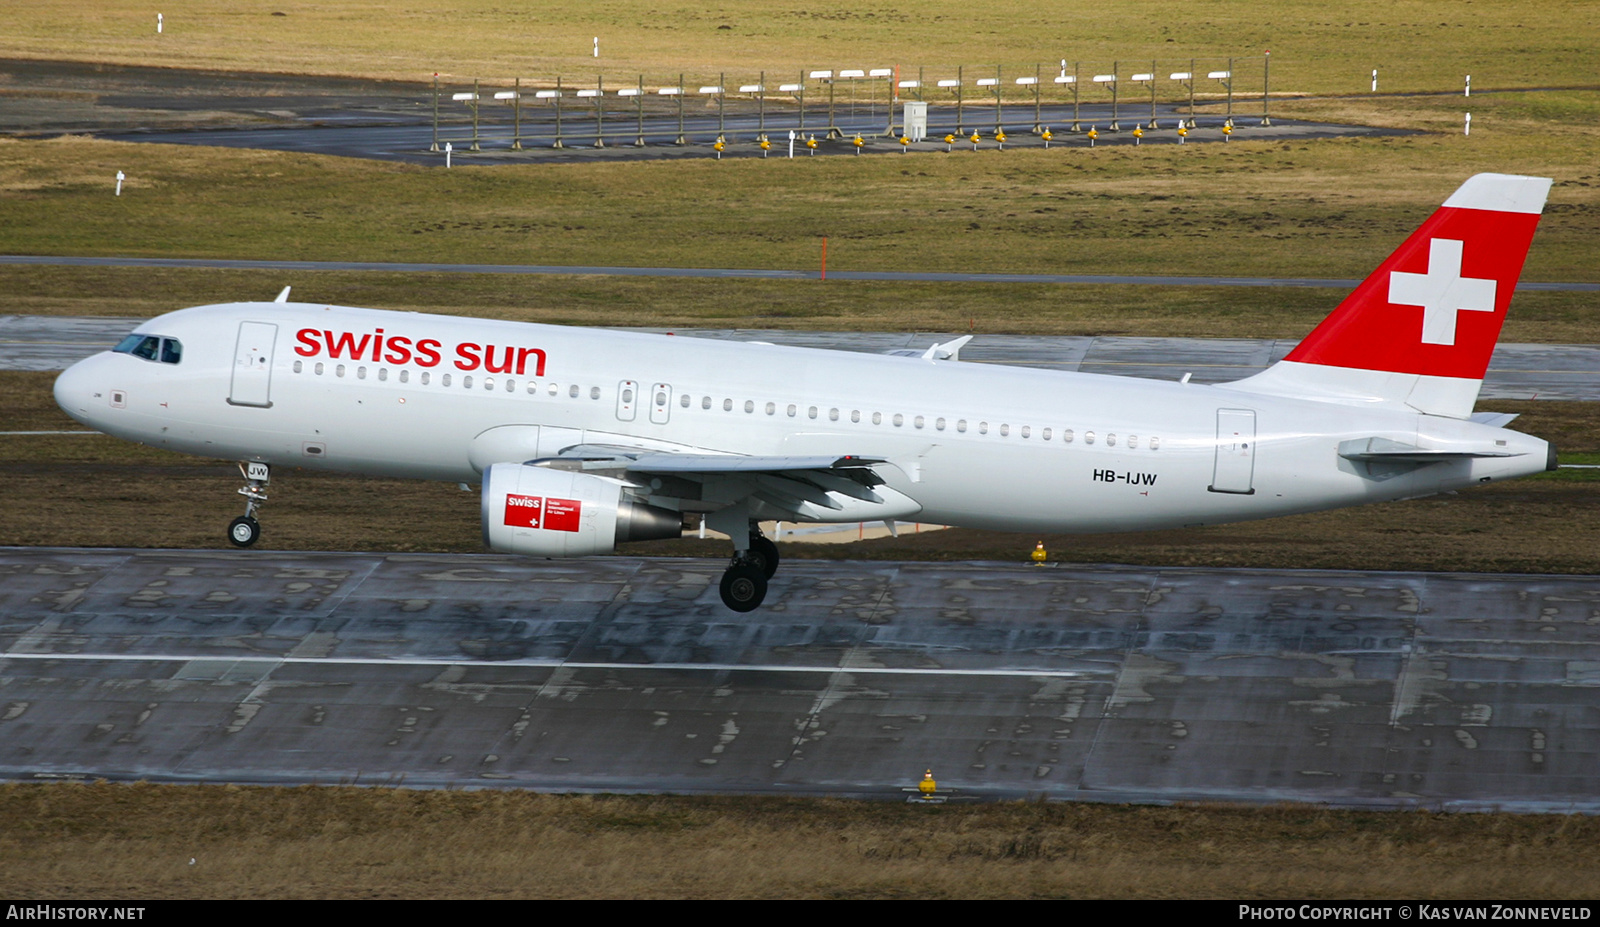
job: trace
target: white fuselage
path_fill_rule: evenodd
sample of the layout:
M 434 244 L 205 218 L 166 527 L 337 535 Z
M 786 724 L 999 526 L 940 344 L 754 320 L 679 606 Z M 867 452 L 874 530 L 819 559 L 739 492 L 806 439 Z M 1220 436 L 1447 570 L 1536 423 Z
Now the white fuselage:
M 472 482 L 488 463 L 552 455 L 577 444 L 747 455 L 855 455 L 887 459 L 880 475 L 911 502 L 881 516 L 1007 530 L 1092 532 L 1221 523 L 1423 495 L 1545 470 L 1548 450 L 1543 440 L 1473 422 L 1396 410 L 1280 397 L 1242 389 L 978 364 L 293 303 L 244 303 L 184 310 L 152 319 L 137 330 L 182 341 L 179 364 L 108 352 L 80 362 L 57 381 L 57 400 L 75 419 L 117 437 L 202 456 L 377 475 Z M 1437 450 L 1488 451 L 1509 456 L 1457 457 L 1378 477 L 1340 454 L 1341 442 L 1374 437 Z M 507 426 L 539 426 L 499 432 L 539 436 L 503 447 L 484 435 Z M 836 520 L 859 520 L 863 513 L 849 508 Z

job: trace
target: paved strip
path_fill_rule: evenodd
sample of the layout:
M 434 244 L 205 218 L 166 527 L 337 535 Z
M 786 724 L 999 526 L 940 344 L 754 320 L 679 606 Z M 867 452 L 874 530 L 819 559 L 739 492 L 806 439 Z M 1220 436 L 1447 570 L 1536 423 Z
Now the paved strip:
M 415 262 L 330 262 L 316 261 L 0 255 L 0 265 L 188 268 L 299 271 L 371 271 L 417 273 L 477 273 L 490 274 L 679 277 L 699 278 L 818 279 L 819 272 L 795 270 L 441 263 Z M 1355 279 L 1172 275 L 1009 274 L 929 272 L 869 272 L 835 271 L 828 276 L 836 280 L 911 282 L 1018 283 L 1256 287 L 1353 288 L 1361 282 Z M 1600 292 L 1600 283 L 1523 282 L 1517 290 L 1544 291 Z
M 551 562 L 502 556 L 0 548 L 0 777 L 276 783 L 387 781 L 422 787 L 521 787 L 552 790 L 853 795 L 896 799 L 931 766 L 941 782 L 975 797 L 1119 801 L 1299 801 L 1343 807 L 1600 811 L 1600 717 L 1593 710 L 1600 652 L 1590 621 L 1600 610 L 1600 577 L 1345 572 L 979 563 L 785 563 L 760 611 L 732 614 L 717 601 L 721 561 L 617 558 Z
M 464 659 L 374 658 L 362 659 L 229 656 L 227 662 L 243 664 L 253 663 L 277 666 L 301 664 L 324 666 L 337 665 L 360 666 L 479 666 L 482 661 Z M 982 669 L 948 669 L 893 667 L 855 667 L 850 672 L 859 675 L 1038 677 L 1078 678 L 1086 674 L 1072 671 Z M 194 656 L 151 654 L 134 655 L 110 653 L 0 653 L 0 660 L 41 660 L 59 663 L 64 661 L 107 662 L 127 661 L 143 663 L 193 662 Z M 649 668 L 686 672 L 723 673 L 733 671 L 797 673 L 838 673 L 838 667 L 811 667 L 786 664 L 650 663 Z M 635 670 L 644 666 L 638 663 L 597 662 L 529 659 L 523 660 L 497 661 L 497 665 L 537 667 L 563 667 L 569 669 Z

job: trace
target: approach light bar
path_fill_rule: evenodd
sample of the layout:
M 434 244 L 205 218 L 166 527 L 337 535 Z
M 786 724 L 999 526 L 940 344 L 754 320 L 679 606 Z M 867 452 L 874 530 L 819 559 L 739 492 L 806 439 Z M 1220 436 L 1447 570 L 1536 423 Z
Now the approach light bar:
M 636 87 L 632 88 L 623 88 L 615 92 L 619 96 L 638 96 L 640 93 L 640 89 Z
M 494 99 L 499 100 L 513 100 L 518 98 L 518 94 L 514 91 L 502 91 L 494 93 Z
M 868 76 L 876 78 L 881 77 L 889 77 L 893 75 L 893 69 L 883 68 L 878 69 L 873 69 L 868 72 Z
M 1038 83 L 1038 77 L 1020 77 L 1015 80 L 1016 85 L 1034 85 Z
M 1221 71 L 1213 71 L 1208 73 L 1208 79 L 1217 79 L 1221 80 L 1231 78 L 1231 71 L 1223 70 Z
M 951 88 L 960 86 L 961 81 L 953 79 L 946 79 L 937 81 L 937 86 L 941 88 Z
M 998 84 L 998 78 L 981 78 L 976 81 L 977 86 L 983 87 L 994 86 Z
M 839 77 L 844 79 L 859 78 L 865 77 L 865 71 L 860 69 L 847 69 L 839 71 Z
M 465 93 L 456 93 L 452 95 L 452 100 L 457 101 L 472 101 L 478 99 L 478 94 L 467 92 Z
M 923 83 L 919 80 L 906 80 L 897 82 L 897 87 L 903 89 L 920 88 Z
M 1169 75 L 1169 80 L 1180 81 L 1191 80 L 1193 76 L 1192 72 L 1174 72 Z
M 1077 82 L 1077 77 L 1074 75 L 1062 75 L 1054 78 L 1054 83 L 1061 84 L 1072 84 Z
M 1138 73 L 1131 76 L 1130 80 L 1134 82 L 1148 82 L 1153 81 L 1154 75 L 1150 73 Z
M 804 90 L 804 84 L 792 83 L 790 84 L 782 84 L 778 87 L 780 92 L 800 92 Z
M 581 89 L 576 91 L 576 95 L 581 98 L 589 98 L 599 96 L 602 92 L 597 89 Z
M 680 87 L 665 87 L 658 89 L 657 94 L 660 95 L 678 95 L 683 93 L 683 89 Z
M 1104 75 L 1097 75 L 1092 78 L 1093 82 L 1100 83 L 1114 83 L 1117 79 L 1115 74 L 1106 74 Z
M 809 72 L 809 78 L 814 79 L 821 79 L 825 80 L 833 78 L 833 70 L 818 70 Z
M 724 88 L 720 86 L 711 85 L 713 86 L 700 86 L 698 93 L 705 95 L 714 95 L 724 93 Z
M 765 91 L 761 84 L 748 84 L 746 85 L 740 85 L 739 90 L 740 93 L 760 93 Z
M 562 95 L 559 91 L 553 90 L 540 90 L 535 93 L 536 99 L 543 99 L 558 98 Z

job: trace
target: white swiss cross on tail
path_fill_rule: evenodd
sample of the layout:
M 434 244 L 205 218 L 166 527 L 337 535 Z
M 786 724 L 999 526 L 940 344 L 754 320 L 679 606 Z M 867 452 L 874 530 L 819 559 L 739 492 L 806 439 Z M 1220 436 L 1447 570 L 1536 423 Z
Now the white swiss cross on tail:
M 1495 308 L 1496 281 L 1492 279 L 1464 278 L 1461 274 L 1463 241 L 1435 238 L 1430 241 L 1428 273 L 1418 274 L 1395 271 L 1390 273 L 1388 299 L 1393 304 L 1423 307 L 1422 343 L 1454 346 L 1456 339 L 1456 320 L 1458 311 L 1494 312 Z
M 1467 180 L 1306 338 L 1277 365 L 1238 384 L 1241 388 L 1371 406 L 1386 406 L 1462 418 L 1470 415 L 1552 181 L 1547 179 L 1482 173 Z

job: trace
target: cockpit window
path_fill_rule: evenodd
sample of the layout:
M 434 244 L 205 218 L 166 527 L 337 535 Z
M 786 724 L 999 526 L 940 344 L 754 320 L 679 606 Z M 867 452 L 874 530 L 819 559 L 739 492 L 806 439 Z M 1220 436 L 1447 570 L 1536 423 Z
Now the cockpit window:
M 181 363 L 182 353 L 181 343 L 175 339 L 135 333 L 127 336 L 113 348 L 113 353 L 125 353 L 148 360 L 171 364 Z

